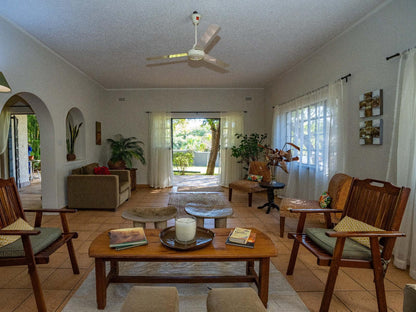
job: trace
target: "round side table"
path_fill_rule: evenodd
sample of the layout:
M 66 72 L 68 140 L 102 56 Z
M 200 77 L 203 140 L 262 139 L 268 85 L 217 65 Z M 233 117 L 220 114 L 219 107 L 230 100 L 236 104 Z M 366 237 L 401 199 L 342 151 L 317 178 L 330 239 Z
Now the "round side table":
M 170 206 L 161 208 L 153 207 L 145 207 L 129 209 L 122 213 L 122 218 L 133 221 L 133 227 L 141 227 L 145 228 L 147 222 L 153 222 L 156 229 L 163 229 L 167 227 L 167 220 L 171 219 L 176 217 L 177 213 L 176 207 Z
M 279 206 L 274 202 L 274 190 L 277 189 L 281 189 L 285 187 L 285 184 L 279 182 L 273 181 L 271 182 L 261 182 L 258 184 L 262 187 L 267 189 L 267 194 L 268 202 L 263 205 L 258 207 L 258 209 L 262 209 L 267 206 L 268 208 L 266 214 L 269 214 L 272 208 L 277 208 L 275 209 L 280 210 Z
M 204 204 L 194 203 L 188 203 L 185 207 L 185 211 L 189 214 L 197 218 L 197 226 L 204 227 L 204 218 L 215 218 L 215 228 L 227 228 L 227 218 L 233 214 L 233 209 L 230 207 L 218 207 L 208 206 Z

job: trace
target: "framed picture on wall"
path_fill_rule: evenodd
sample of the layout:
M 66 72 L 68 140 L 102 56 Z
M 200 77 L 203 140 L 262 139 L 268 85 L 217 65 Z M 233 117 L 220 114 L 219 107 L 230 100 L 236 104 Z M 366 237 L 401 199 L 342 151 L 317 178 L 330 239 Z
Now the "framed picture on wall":
M 363 145 L 372 145 L 376 144 L 378 145 L 382 144 L 382 128 L 383 120 L 381 119 L 372 119 L 374 120 L 369 120 L 361 121 L 360 124 L 360 144 Z
M 96 125 L 96 145 L 101 145 L 101 122 L 98 122 L 97 120 Z
M 382 95 L 382 89 L 379 89 L 362 94 L 359 98 L 359 107 L 360 117 L 366 117 L 379 116 L 383 114 Z

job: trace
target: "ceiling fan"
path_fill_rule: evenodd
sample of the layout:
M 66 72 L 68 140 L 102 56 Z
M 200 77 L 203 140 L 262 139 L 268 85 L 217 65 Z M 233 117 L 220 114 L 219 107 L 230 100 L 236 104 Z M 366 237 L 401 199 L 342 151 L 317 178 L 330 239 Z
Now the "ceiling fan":
M 230 66 L 224 62 L 209 55 L 204 51 L 212 41 L 220 30 L 220 26 L 213 24 L 210 25 L 205 33 L 201 37 L 197 42 L 197 29 L 201 16 L 197 11 L 194 11 L 191 17 L 194 25 L 195 33 L 195 42 L 192 48 L 188 52 L 172 54 L 154 57 L 149 57 L 145 59 L 149 61 L 164 59 L 170 59 L 184 57 L 188 57 L 189 60 L 194 61 L 200 61 L 202 60 L 206 62 L 214 65 L 221 68 L 225 68 Z

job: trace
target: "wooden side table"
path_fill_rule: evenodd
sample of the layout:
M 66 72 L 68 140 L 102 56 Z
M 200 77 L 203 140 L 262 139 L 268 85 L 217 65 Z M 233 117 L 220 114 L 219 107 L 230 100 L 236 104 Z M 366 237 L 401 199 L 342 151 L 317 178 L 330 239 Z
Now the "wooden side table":
M 268 207 L 266 214 L 270 213 L 271 208 L 275 208 L 278 210 L 280 210 L 279 206 L 274 202 L 274 190 L 277 189 L 281 189 L 285 187 L 285 184 L 279 182 L 274 181 L 270 182 L 261 182 L 258 184 L 262 187 L 267 189 L 268 202 L 263 205 L 258 207 L 258 209 L 261 209 L 265 207 Z
M 131 190 L 135 190 L 136 188 L 136 174 L 137 168 L 125 168 L 130 171 L 131 186 Z

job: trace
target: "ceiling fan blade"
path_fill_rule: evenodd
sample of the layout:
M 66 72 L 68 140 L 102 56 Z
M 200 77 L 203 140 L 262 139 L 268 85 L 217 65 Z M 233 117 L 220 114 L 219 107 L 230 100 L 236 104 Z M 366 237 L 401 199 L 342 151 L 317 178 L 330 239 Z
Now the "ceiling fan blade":
M 162 56 L 150 57 L 149 57 L 145 59 L 149 61 L 154 60 L 167 59 L 183 57 L 189 56 L 187 52 L 183 52 L 185 53 L 171 54 Z
M 226 63 L 211 56 L 207 54 L 205 54 L 204 58 L 204 62 L 205 61 L 216 66 L 223 68 L 225 68 L 229 66 L 230 65 Z
M 195 49 L 202 50 L 204 50 L 214 38 L 217 34 L 220 31 L 221 27 L 215 24 L 211 24 L 208 28 L 207 30 L 201 37 L 198 41 L 195 47 Z

